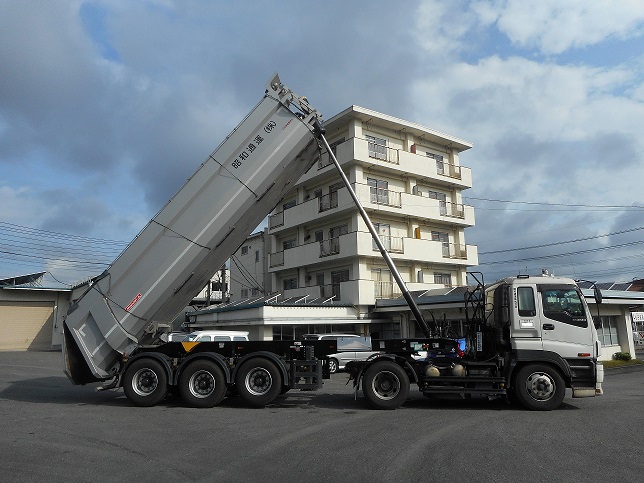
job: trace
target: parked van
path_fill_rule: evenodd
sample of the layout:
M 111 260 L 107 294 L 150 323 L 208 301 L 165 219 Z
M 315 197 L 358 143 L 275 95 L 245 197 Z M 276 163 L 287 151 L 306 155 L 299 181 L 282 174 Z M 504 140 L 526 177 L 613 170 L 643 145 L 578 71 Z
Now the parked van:
M 187 335 L 183 342 L 198 342 L 221 341 L 249 341 L 248 336 L 249 332 L 239 331 L 205 330 L 207 331 L 196 331 Z

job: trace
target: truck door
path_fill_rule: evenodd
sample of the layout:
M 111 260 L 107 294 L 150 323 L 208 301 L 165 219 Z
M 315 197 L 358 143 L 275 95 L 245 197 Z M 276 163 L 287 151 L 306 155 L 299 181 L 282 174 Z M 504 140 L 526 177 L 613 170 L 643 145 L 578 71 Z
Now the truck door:
M 543 345 L 543 350 L 555 352 L 565 358 L 577 358 L 581 354 L 593 354 L 593 348 L 592 331 L 582 302 L 580 294 L 575 287 L 563 285 L 561 286 L 544 284 L 538 286 L 538 296 L 539 315 Z

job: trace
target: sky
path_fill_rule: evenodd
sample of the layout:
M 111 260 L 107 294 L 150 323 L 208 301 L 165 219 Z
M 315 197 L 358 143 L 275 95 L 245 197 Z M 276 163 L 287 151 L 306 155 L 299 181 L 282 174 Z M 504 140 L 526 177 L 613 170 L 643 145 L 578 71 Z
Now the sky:
M 235 2 L 196 0 L 73 0 L 61 1 L 0 0 L 0 279 L 46 270 L 43 285 L 71 284 L 100 273 L 262 97 L 266 82 L 276 70 L 285 84 L 303 96 L 327 119 L 354 104 L 398 117 L 471 142 L 474 147 L 460 155 L 461 164 L 472 169 L 474 187 L 464 192 L 464 203 L 475 207 L 476 226 L 465 230 L 466 244 L 478 246 L 480 266 L 487 282 L 518 273 L 539 274 L 543 268 L 554 274 L 595 281 L 627 281 L 644 277 L 644 15 L 644 1 L 526 0 L 325 1 Z

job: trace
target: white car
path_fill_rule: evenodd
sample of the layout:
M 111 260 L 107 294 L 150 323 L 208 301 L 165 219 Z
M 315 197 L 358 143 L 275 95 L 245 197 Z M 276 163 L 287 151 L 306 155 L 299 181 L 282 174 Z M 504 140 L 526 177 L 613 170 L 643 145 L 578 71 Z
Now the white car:
M 353 334 L 328 333 L 330 334 L 307 334 L 302 337 L 306 340 L 324 340 L 333 339 L 337 340 L 339 352 L 328 356 L 330 373 L 334 373 L 345 368 L 347 362 L 354 360 L 364 361 L 374 354 L 378 354 L 380 352 L 371 350 L 371 337 L 363 337 Z
M 249 332 L 239 331 L 208 330 L 207 330 L 203 331 L 196 331 L 189 334 L 181 341 L 184 342 L 198 342 L 221 341 L 247 341 L 249 340 L 248 336 Z
M 350 361 L 364 361 L 375 354 L 379 354 L 379 352 L 370 350 L 366 351 L 345 351 L 332 354 L 328 356 L 329 362 L 329 369 L 330 373 L 334 373 L 345 368 L 346 364 Z

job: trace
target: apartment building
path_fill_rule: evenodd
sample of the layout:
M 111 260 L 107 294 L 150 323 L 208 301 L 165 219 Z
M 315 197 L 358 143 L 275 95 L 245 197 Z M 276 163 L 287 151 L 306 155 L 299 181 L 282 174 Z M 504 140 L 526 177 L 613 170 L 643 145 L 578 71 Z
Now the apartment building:
M 267 260 L 267 229 L 250 235 L 244 243 L 230 259 L 230 277 L 231 286 L 230 300 L 237 301 L 259 297 L 271 293 L 270 280 L 268 279 Z
M 474 208 L 462 203 L 462 191 L 472 186 L 471 169 L 460 165 L 459 154 L 472 146 L 467 142 L 413 123 L 357 106 L 352 106 L 325 122 L 327 137 L 332 149 L 411 291 L 466 284 L 466 267 L 478 264 L 477 247 L 465 243 L 464 229 L 474 225 Z M 359 318 L 368 317 L 376 299 L 400 296 L 399 290 L 328 154 L 324 152 L 319 162 L 298 181 L 292 192 L 268 219 L 270 288 L 285 298 L 306 296 L 349 303 L 357 307 Z

